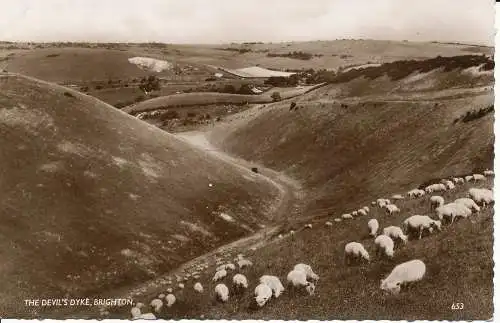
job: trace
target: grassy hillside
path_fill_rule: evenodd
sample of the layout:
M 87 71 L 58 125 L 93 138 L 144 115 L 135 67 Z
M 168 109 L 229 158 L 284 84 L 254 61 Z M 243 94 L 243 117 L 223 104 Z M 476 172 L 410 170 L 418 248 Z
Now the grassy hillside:
M 22 76 L 1 74 L 0 79 L 0 190 L 2 198 L 0 237 L 2 264 L 0 268 L 0 311 L 3 317 L 32 317 L 58 308 L 27 308 L 22 301 L 27 298 L 97 296 L 103 292 L 145 281 L 213 248 L 255 231 L 272 221 L 281 196 L 279 189 L 261 176 L 226 163 L 186 144 L 178 139 L 93 98 L 65 88 Z
M 215 129 L 211 138 L 229 152 L 288 174 L 302 181 L 309 190 L 309 208 L 311 214 L 320 215 L 339 212 L 341 208 L 350 207 L 352 195 L 362 197 L 361 203 L 365 203 L 380 194 L 395 190 L 402 190 L 423 180 L 463 173 L 476 168 L 482 169 L 493 166 L 493 114 L 490 113 L 466 123 L 453 121 L 468 111 L 489 107 L 493 104 L 492 73 L 478 78 L 466 76 L 467 82 L 457 82 L 455 75 L 461 71 L 452 71 L 447 74 L 438 70 L 431 75 L 412 75 L 397 81 L 391 81 L 383 76 L 370 81 L 362 78 L 327 86 L 312 92 L 297 100 L 298 109 L 290 110 L 290 102 L 275 103 L 260 109 L 249 110 L 244 118 Z M 408 82 L 419 78 L 425 89 L 407 86 Z M 449 88 L 445 88 L 445 80 L 455 85 Z

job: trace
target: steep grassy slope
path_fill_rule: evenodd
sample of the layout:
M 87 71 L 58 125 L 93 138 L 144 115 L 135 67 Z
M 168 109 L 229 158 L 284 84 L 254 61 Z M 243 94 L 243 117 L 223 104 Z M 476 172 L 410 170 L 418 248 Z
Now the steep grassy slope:
M 219 245 L 252 232 L 271 221 L 280 198 L 280 191 L 262 176 L 234 167 L 159 130 L 93 98 L 65 88 L 17 75 L 0 75 L 0 218 L 0 239 L 2 263 L 0 267 L 0 312 L 3 317 L 28 317 L 42 310 L 51 311 L 55 308 L 27 308 L 22 301 L 29 298 L 95 296 L 105 291 L 149 279 Z M 229 215 L 234 221 L 227 221 L 221 213 Z
M 390 83 L 384 76 L 371 81 L 355 79 L 349 82 L 324 87 L 301 98 L 296 103 L 301 109 L 290 111 L 288 102 L 269 105 L 265 108 L 248 111 L 253 116 L 232 125 L 222 126 L 212 134 L 212 139 L 229 152 L 287 173 L 303 182 L 309 190 L 309 211 L 318 216 L 336 212 L 351 205 L 353 196 L 359 198 L 358 202 L 365 203 L 386 192 L 402 190 L 415 183 L 439 177 L 492 167 L 493 155 L 493 113 L 466 123 L 454 123 L 455 119 L 467 111 L 489 106 L 493 103 L 492 76 L 490 72 L 488 84 L 482 75 L 477 83 L 481 88 L 473 88 L 475 79 L 469 76 L 466 83 L 455 82 L 455 87 L 446 89 L 442 84 L 433 91 L 430 86 L 424 91 L 420 92 L 402 85 L 415 75 Z M 434 84 L 447 78 L 452 83 L 457 70 L 446 75 L 436 72 L 424 82 Z M 355 82 L 362 82 L 357 91 L 353 90 Z

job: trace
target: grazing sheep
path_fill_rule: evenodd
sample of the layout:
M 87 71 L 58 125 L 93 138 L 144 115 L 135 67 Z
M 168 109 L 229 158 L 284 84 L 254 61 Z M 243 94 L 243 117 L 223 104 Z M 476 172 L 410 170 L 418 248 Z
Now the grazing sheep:
M 168 293 L 172 293 L 173 291 L 173 289 L 171 288 L 167 288 L 166 292 Z
M 464 184 L 465 182 L 464 178 L 458 178 L 454 177 L 453 180 L 454 183 L 457 184 Z
M 224 284 L 217 284 L 215 288 L 216 299 L 220 301 L 225 302 L 228 300 L 229 296 L 229 291 L 228 287 Z
M 374 237 L 377 235 L 377 232 L 379 228 L 379 224 L 377 220 L 378 219 L 372 219 L 368 221 L 368 226 L 369 234 Z
M 227 275 L 227 271 L 224 269 L 222 269 L 217 271 L 212 279 L 212 281 L 216 282 L 226 277 Z
M 386 278 L 381 280 L 380 288 L 385 291 L 389 291 L 393 294 L 398 294 L 400 291 L 403 285 L 419 281 L 424 277 L 426 271 L 426 267 L 424 263 L 420 260 L 412 260 L 401 264 L 397 265 Z
M 428 216 L 417 215 L 413 215 L 405 220 L 403 223 L 403 227 L 406 234 L 413 232 L 418 232 L 419 236 L 419 239 L 421 239 L 423 231 L 426 230 L 430 233 L 432 233 L 434 227 L 441 232 L 441 221 L 436 221 Z
M 367 216 L 368 212 L 364 209 L 359 209 L 357 212 L 358 215 L 361 216 Z
M 486 181 L 486 177 L 484 175 L 480 174 L 474 174 L 472 175 L 473 177 L 473 181 Z
M 370 210 L 368 206 L 364 206 L 362 209 L 366 212 L 368 213 Z
M 307 228 L 312 229 L 312 224 L 307 224 L 303 227 Z
M 290 284 L 297 288 L 305 288 L 307 292 L 311 295 L 313 295 L 315 287 L 314 288 L 314 283 L 307 281 L 307 275 L 303 270 L 299 270 L 295 269 L 291 271 L 290 271 L 287 276 L 287 281 L 290 286 Z
M 475 203 L 473 199 L 469 198 L 459 198 L 455 200 L 454 203 L 457 203 L 462 204 L 474 212 L 478 212 L 480 211 L 480 207 Z
M 324 223 L 326 224 L 324 225 L 329 226 L 333 226 L 333 223 L 329 221 L 328 221 Z
M 130 312 L 132 316 L 132 318 L 136 319 L 137 318 L 141 315 L 141 309 L 135 306 L 131 308 Z
M 248 288 L 248 283 L 247 279 L 244 275 L 240 274 L 237 274 L 233 276 L 233 284 L 236 288 L 240 289 L 244 289 Z
M 353 219 L 353 216 L 350 214 L 344 214 L 340 217 L 343 217 L 341 218 L 345 220 L 349 219 Z
M 180 289 L 184 289 L 185 285 L 183 283 L 179 283 L 178 286 Z
M 198 283 L 195 283 L 194 287 L 193 287 L 195 291 L 199 293 L 203 293 L 204 289 L 201 283 L 200 282 L 196 282 Z
M 396 205 L 392 204 L 387 204 L 389 205 L 385 205 L 386 212 L 390 214 L 391 216 L 394 213 L 399 213 L 400 211 L 400 210 Z
M 376 201 L 372 201 L 371 204 L 372 206 L 376 206 L 377 204 L 377 202 Z
M 436 209 L 435 211 L 438 217 L 441 221 L 445 218 L 451 218 L 451 224 L 453 223 L 456 217 L 463 217 L 465 218 L 471 215 L 473 213 L 467 207 L 462 204 L 456 203 L 449 203 L 437 208 Z
M 469 176 L 465 176 L 465 181 L 468 182 L 472 181 L 473 180 L 473 176 L 471 175 L 467 175 Z
M 411 198 L 416 198 L 421 197 L 425 195 L 425 191 L 417 188 L 418 189 L 413 189 L 407 192 L 407 195 Z
M 376 200 L 377 205 L 381 208 L 388 204 L 390 204 L 390 200 L 382 198 L 380 198 Z
M 150 305 L 154 310 L 155 312 L 159 313 L 162 307 L 163 307 L 163 303 L 161 299 L 153 299 L 150 304 Z
M 453 182 L 449 180 L 446 180 L 444 183 L 447 189 L 450 190 L 455 189 L 455 186 Z
M 444 184 L 440 183 L 439 183 L 429 185 L 425 188 L 425 192 L 429 194 L 430 193 L 442 191 L 446 191 L 446 187 Z
M 237 263 L 239 268 L 241 269 L 243 268 L 252 266 L 253 264 L 250 260 L 246 259 L 239 259 Z
M 165 294 L 162 293 L 158 295 L 159 300 L 160 299 L 164 299 L 165 298 Z
M 401 200 L 405 198 L 400 194 L 395 194 L 391 196 L 391 199 L 397 200 Z
M 261 283 L 255 288 L 254 293 L 256 302 L 259 307 L 260 307 L 264 306 L 271 297 L 272 297 L 273 293 L 271 288 L 266 284 Z
M 229 263 L 227 264 L 226 264 L 224 269 L 227 270 L 233 270 L 233 272 L 236 268 L 234 264 L 233 263 Z
M 343 220 L 340 218 L 336 218 L 335 217 L 334 222 L 340 222 Z
M 350 263 L 352 258 L 356 260 L 365 259 L 366 261 L 370 261 L 370 258 L 368 253 L 362 244 L 357 242 L 350 242 L 345 245 L 344 261 L 345 265 Z
M 385 254 L 387 257 L 392 258 L 394 255 L 394 243 L 392 239 L 388 236 L 384 235 L 379 235 L 374 241 L 376 248 L 377 255 L 381 253 L 381 252 Z
M 284 290 L 284 288 L 281 282 L 278 277 L 274 276 L 266 275 L 264 275 L 260 277 L 259 281 L 261 284 L 265 284 L 269 286 L 273 292 L 274 298 L 278 298 Z
M 494 202 L 494 198 L 493 193 L 492 191 L 488 189 L 478 188 L 470 188 L 468 192 L 469 196 L 478 204 L 482 205 L 483 207 Z
M 294 270 L 299 270 L 305 272 L 306 274 L 307 279 L 310 279 L 315 281 L 319 280 L 319 276 L 313 271 L 311 266 L 306 264 L 301 263 L 294 265 Z
M 438 207 L 443 206 L 445 201 L 444 202 L 444 198 L 441 196 L 431 196 L 429 200 L 430 200 L 432 210 Z
M 351 211 L 351 215 L 354 217 L 355 217 L 359 214 L 358 213 L 357 211 L 353 211 L 352 213 Z
M 394 226 L 389 226 L 383 229 L 383 234 L 388 236 L 392 238 L 395 241 L 399 240 L 406 244 L 408 240 L 408 238 L 403 232 L 403 231 L 400 227 Z
M 484 176 L 494 176 L 494 171 L 490 170 L 485 170 L 483 173 Z

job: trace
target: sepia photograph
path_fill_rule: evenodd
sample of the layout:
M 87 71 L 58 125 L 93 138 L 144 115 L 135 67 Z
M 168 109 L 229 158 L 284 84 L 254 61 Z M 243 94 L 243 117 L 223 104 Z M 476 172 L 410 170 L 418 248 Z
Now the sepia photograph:
M 0 0 L 0 319 L 171 320 L 445 320 L 450 321 L 493 320 L 494 162 L 494 84 L 495 2 L 488 0 L 267 0 L 245 1 L 223 0 Z

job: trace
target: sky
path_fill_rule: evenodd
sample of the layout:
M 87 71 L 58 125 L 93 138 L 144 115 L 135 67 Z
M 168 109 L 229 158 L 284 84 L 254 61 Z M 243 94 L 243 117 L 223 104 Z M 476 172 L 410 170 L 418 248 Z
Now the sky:
M 494 1 L 490 0 L 252 0 L 99 0 L 0 0 L 0 41 L 77 41 L 104 42 L 151 42 L 208 44 L 253 41 L 273 42 L 280 41 L 330 40 L 345 38 L 363 38 L 420 41 L 455 41 L 494 45 Z

